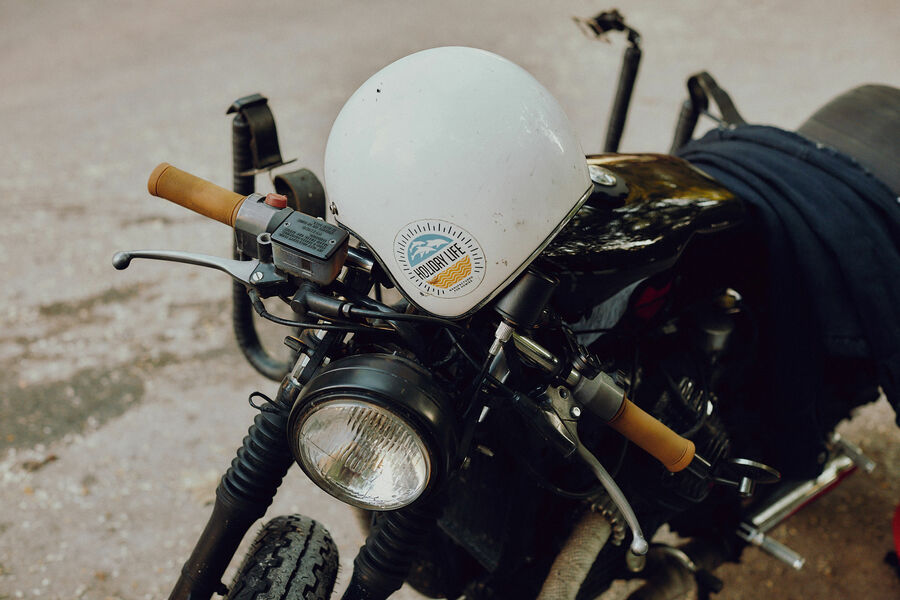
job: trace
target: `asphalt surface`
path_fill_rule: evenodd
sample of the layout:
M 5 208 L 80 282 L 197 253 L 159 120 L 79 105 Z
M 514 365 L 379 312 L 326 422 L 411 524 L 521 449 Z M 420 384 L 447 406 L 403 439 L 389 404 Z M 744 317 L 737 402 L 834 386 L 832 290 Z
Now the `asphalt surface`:
M 19 598 L 127 600 L 165 597 L 207 517 L 215 486 L 254 414 L 244 399 L 252 390 L 275 391 L 238 355 L 228 323 L 230 285 L 222 274 L 179 265 L 136 262 L 125 272 L 114 271 L 109 262 L 116 249 L 163 248 L 226 255 L 231 251 L 227 229 L 147 195 L 145 178 L 157 163 L 165 160 L 225 186 L 230 182 L 230 132 L 224 109 L 238 96 L 260 91 L 269 97 L 278 122 L 282 153 L 321 174 L 325 139 L 342 103 L 367 76 L 394 59 L 429 46 L 468 45 L 492 50 L 526 67 L 560 99 L 588 152 L 599 151 L 621 57 L 622 41 L 605 44 L 582 37 L 569 17 L 591 15 L 611 6 L 584 2 L 323 2 L 69 2 L 0 0 L 0 134 L 5 151 L 0 166 L 0 274 L 0 600 Z M 794 128 L 829 98 L 857 84 L 876 82 L 900 86 L 900 7 L 895 0 L 762 2 L 622 2 L 617 6 L 643 35 L 644 57 L 622 150 L 666 151 L 688 75 L 706 68 L 729 91 L 747 120 Z M 873 475 L 859 474 L 775 532 L 776 537 L 807 556 L 807 568 L 797 573 L 758 552 L 748 551 L 743 564 L 724 567 L 725 598 L 900 598 L 900 579 L 881 560 L 890 547 L 890 517 L 900 494 L 900 431 L 886 402 L 866 408 L 841 430 L 880 463 Z M 339 587 L 346 584 L 361 534 L 352 513 L 293 470 L 270 513 L 303 512 L 325 523 L 334 532 L 343 556 Z

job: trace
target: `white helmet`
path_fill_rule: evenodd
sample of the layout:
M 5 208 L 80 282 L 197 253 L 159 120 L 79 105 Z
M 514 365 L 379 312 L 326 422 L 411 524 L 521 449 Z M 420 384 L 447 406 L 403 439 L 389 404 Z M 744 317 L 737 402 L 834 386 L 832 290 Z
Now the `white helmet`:
M 583 150 L 557 100 L 524 69 L 493 53 L 466 47 L 442 47 L 415 53 L 388 65 L 365 82 L 346 103 L 332 127 L 325 154 L 325 184 L 336 220 L 367 245 L 406 297 L 423 311 L 448 318 L 465 317 L 495 296 L 536 257 L 585 201 L 592 187 Z

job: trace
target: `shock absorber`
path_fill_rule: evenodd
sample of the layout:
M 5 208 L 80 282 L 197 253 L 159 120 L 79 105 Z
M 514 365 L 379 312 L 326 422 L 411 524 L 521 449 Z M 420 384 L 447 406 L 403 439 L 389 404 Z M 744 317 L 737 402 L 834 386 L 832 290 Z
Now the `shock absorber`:
M 208 600 L 213 593 L 225 593 L 221 577 L 247 531 L 256 520 L 262 517 L 271 503 L 277 489 L 293 461 L 286 435 L 287 417 L 301 387 L 293 383 L 290 378 L 285 378 L 274 401 L 263 404 L 229 469 L 223 477 L 216 491 L 216 499 L 212 514 L 190 557 L 183 567 L 180 577 L 169 597 L 170 600 Z
M 439 516 L 439 505 L 435 500 L 441 496 L 437 492 L 431 498 L 403 509 L 387 513 L 375 526 L 354 561 L 354 570 L 351 580 L 342 600 L 382 600 L 401 587 L 408 574 L 419 547 L 423 542 Z

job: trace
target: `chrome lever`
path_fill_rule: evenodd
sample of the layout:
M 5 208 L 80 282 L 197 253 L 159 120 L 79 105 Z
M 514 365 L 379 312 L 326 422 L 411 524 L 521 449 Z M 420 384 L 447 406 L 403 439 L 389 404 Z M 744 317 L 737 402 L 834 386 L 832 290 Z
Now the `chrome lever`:
M 112 264 L 118 270 L 123 270 L 129 267 L 132 259 L 141 258 L 174 262 L 206 267 L 224 272 L 236 280 L 248 286 L 258 287 L 283 283 L 287 282 L 286 278 L 278 274 L 270 263 L 263 263 L 258 260 L 241 261 L 208 255 L 166 250 L 137 250 L 117 252 L 113 257 Z
M 579 441 L 576 450 L 580 457 L 594 473 L 609 496 L 621 513 L 632 533 L 632 541 L 629 549 L 635 556 L 642 556 L 647 553 L 649 546 L 643 534 L 641 527 L 633 510 L 624 494 L 613 479 L 595 456 Z
M 571 392 L 566 387 L 556 387 L 550 386 L 545 393 L 551 409 L 545 412 L 550 416 L 555 415 L 558 422 L 566 431 L 575 448 L 575 452 L 594 474 L 622 515 L 632 534 L 632 541 L 630 547 L 630 552 L 637 557 L 642 557 L 647 553 L 649 545 L 643 534 L 640 524 L 629 502 L 613 478 L 594 455 L 585 447 L 578 436 L 577 427 L 577 421 L 581 414 L 582 408 L 575 400 Z

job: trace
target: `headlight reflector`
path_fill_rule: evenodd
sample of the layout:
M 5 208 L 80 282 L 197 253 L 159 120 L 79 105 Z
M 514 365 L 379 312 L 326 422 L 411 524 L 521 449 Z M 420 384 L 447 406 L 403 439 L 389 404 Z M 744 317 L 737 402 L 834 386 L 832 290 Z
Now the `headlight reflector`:
M 349 503 L 360 507 L 377 510 L 391 510 L 405 506 L 420 496 L 426 487 L 431 473 L 431 462 L 427 448 L 421 438 L 409 424 L 382 407 L 359 400 L 347 398 L 327 401 L 315 406 L 298 425 L 298 457 L 305 469 L 323 489 Z

